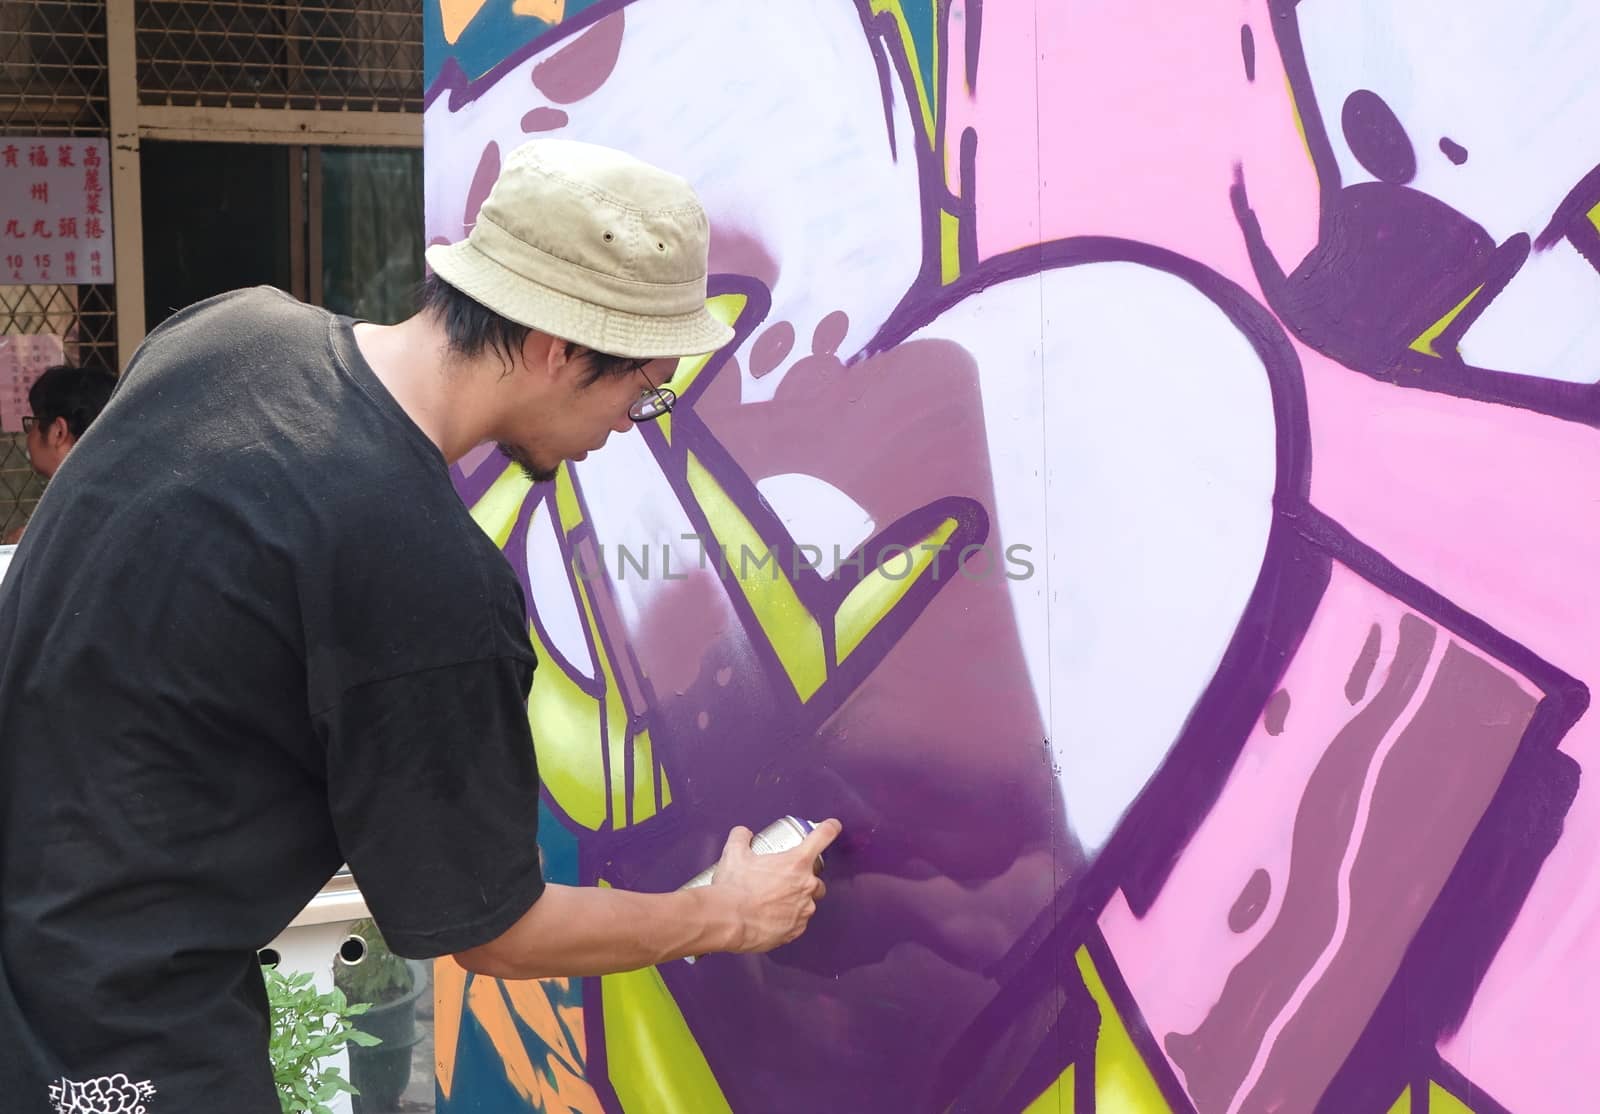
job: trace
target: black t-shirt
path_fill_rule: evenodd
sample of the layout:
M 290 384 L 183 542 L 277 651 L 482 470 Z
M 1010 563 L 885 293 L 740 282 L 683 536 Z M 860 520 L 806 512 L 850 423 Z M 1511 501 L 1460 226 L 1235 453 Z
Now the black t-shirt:
M 355 346 L 351 323 L 266 288 L 224 295 L 177 314 L 146 339 L 104 412 L 69 455 L 45 493 L 0 591 L 0 1107 L 10 1114 L 107 1109 L 85 1096 L 115 1093 L 152 1114 L 278 1114 L 267 1054 L 268 1020 L 257 954 L 346 861 L 390 945 L 402 955 L 427 958 L 490 941 L 530 908 L 543 890 L 536 849 L 538 779 L 525 707 L 534 667 L 521 589 L 510 567 L 455 495 L 444 459 L 381 385 Z

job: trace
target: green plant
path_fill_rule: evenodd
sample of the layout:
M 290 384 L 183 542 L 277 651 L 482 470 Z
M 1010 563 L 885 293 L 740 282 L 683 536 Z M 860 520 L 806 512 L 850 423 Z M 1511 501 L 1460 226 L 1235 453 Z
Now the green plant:
M 379 1005 L 402 998 L 414 988 L 414 978 L 410 966 L 390 950 L 374 921 L 368 918 L 352 924 L 351 933 L 363 937 L 367 946 L 365 956 L 358 963 L 336 965 L 333 982 L 350 1002 Z
M 355 1088 L 333 1067 L 322 1062 L 351 1044 L 367 1047 L 380 1043 L 378 1039 L 354 1028 L 349 1021 L 369 1008 L 365 1004 L 351 1005 L 337 988 L 325 994 L 316 989 L 311 973 L 282 974 L 274 966 L 263 969 L 271 1017 L 270 1054 L 283 1114 L 332 1114 L 327 1102 L 342 1092 L 355 1094 Z

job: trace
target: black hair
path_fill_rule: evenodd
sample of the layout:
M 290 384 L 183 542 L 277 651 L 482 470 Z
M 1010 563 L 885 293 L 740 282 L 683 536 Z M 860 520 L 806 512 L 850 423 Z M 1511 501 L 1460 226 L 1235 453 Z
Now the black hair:
M 29 388 L 28 401 L 31 412 L 42 425 L 49 425 L 59 418 L 65 419 L 73 438 L 81 437 L 109 400 L 117 383 L 116 375 L 100 366 L 76 367 L 69 365 L 56 365 L 45 369 Z
M 531 329 L 502 316 L 430 272 L 424 279 L 418 295 L 418 311 L 434 315 L 444 324 L 448 349 L 468 358 L 476 357 L 487 349 L 501 356 L 509 369 L 514 367 Z M 617 356 L 582 346 L 576 346 L 581 354 L 588 356 L 588 366 L 582 382 L 585 387 L 604 376 L 616 376 L 632 372 L 646 361 L 631 357 Z

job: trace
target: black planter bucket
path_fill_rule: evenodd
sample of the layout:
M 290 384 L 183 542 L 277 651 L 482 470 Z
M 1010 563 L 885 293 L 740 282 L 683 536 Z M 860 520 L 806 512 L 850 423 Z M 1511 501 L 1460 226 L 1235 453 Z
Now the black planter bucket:
M 374 1047 L 347 1046 L 350 1068 L 350 1081 L 359 1093 L 351 1098 L 353 1114 L 378 1114 L 395 1110 L 411 1076 L 412 1049 L 421 1039 L 415 1024 L 415 1002 L 429 986 L 424 965 L 412 964 L 415 983 L 411 991 L 399 999 L 372 1007 L 351 1021 L 355 1027 L 380 1039 L 382 1043 Z

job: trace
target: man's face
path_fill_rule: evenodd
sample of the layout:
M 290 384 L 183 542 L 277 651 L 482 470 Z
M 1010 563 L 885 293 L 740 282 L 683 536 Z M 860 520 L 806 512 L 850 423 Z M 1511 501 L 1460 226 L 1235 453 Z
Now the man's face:
M 48 479 L 55 474 L 67 452 L 75 441 L 65 419 L 35 416 L 26 423 L 26 449 L 31 466 L 41 476 Z
M 530 417 L 518 427 L 516 439 L 497 443 L 502 454 L 522 468 L 531 481 L 538 483 L 553 480 L 563 462 L 583 460 L 589 452 L 601 448 L 612 433 L 625 433 L 635 425 L 628 413 L 635 404 L 672 374 L 674 360 L 639 361 L 626 371 L 615 374 L 604 374 L 587 384 L 583 382 L 589 369 L 587 357 L 569 362 L 558 375 L 547 402 L 530 404 Z

